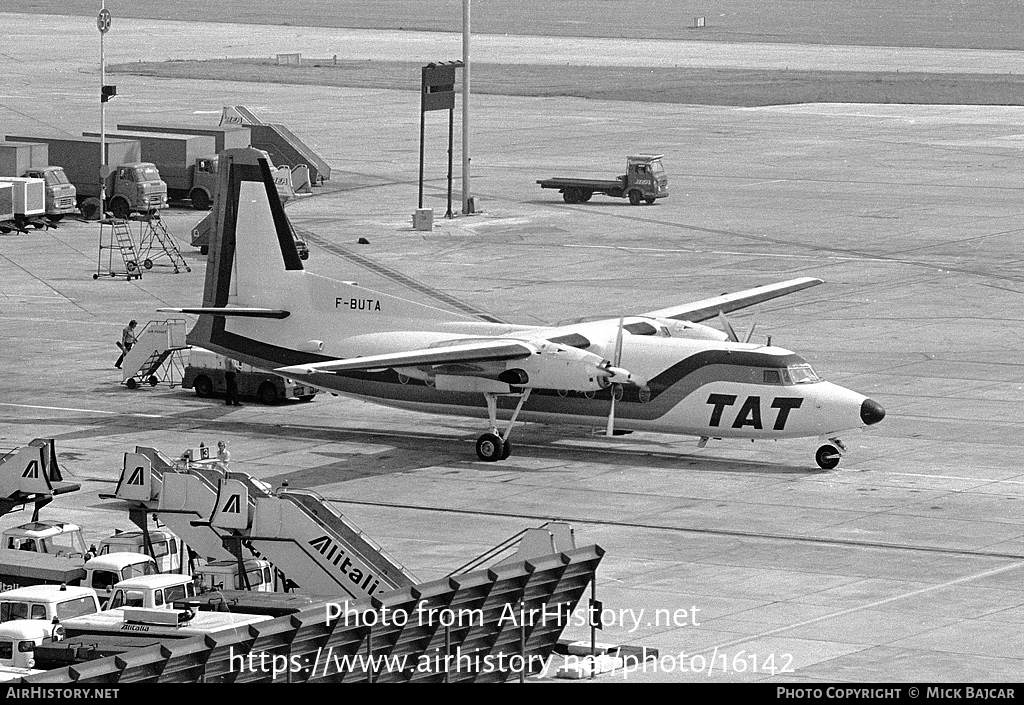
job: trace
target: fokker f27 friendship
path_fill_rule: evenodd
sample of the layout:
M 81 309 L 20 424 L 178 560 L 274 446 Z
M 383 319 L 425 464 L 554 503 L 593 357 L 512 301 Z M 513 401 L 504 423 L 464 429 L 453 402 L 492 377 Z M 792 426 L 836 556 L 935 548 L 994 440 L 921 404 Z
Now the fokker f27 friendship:
M 838 433 L 878 423 L 886 414 L 879 403 L 860 394 L 820 379 L 806 360 L 786 349 L 740 341 L 723 314 L 823 283 L 816 278 L 800 278 L 637 315 L 552 326 L 515 325 L 458 312 L 304 271 L 265 156 L 254 149 L 224 151 L 202 308 L 160 309 L 199 315 L 188 342 L 339 394 L 415 411 L 488 418 L 488 429 L 475 444 L 480 460 L 501 461 L 512 453 L 510 433 L 516 420 L 605 427 L 609 434 L 634 430 L 699 436 L 701 448 L 711 438 L 772 439 L 810 437 L 827 439 L 814 456 L 820 468 L 834 469 L 845 449 Z M 728 333 L 699 323 L 718 316 Z

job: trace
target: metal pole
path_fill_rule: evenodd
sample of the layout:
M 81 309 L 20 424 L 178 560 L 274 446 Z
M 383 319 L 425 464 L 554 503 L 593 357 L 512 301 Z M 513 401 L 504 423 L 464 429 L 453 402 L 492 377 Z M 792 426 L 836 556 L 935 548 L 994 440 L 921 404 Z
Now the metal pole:
M 100 158 L 100 189 L 99 193 L 100 203 L 100 220 L 102 221 L 103 215 L 105 211 L 105 192 L 106 170 L 107 165 L 105 143 L 105 103 L 103 94 L 105 83 L 105 72 L 104 39 L 105 32 L 101 28 L 100 35 L 100 49 L 101 79 L 100 83 L 101 87 L 100 95 L 101 99 L 100 112 L 100 149 L 101 153 Z M 106 10 L 105 5 L 105 0 L 101 0 L 101 13 Z
M 424 107 L 426 76 L 426 67 L 421 68 L 421 113 L 420 136 L 419 175 L 419 187 L 418 208 L 423 209 L 423 192 L 424 170 L 424 149 L 425 127 L 425 112 Z
M 464 215 L 469 214 L 470 184 L 470 144 L 469 140 L 470 108 L 470 0 L 463 0 L 463 86 L 462 115 L 462 211 Z
M 453 134 L 454 108 L 449 109 L 449 127 L 448 166 L 448 181 L 446 218 L 453 218 L 452 205 L 453 166 Z

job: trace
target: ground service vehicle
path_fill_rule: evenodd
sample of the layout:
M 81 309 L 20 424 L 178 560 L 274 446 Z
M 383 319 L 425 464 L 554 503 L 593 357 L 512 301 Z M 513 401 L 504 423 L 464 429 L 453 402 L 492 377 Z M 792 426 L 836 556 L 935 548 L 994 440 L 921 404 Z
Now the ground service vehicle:
M 201 254 L 205 255 L 208 254 L 211 231 L 214 225 L 214 214 L 212 213 L 198 223 L 192 232 L 190 244 L 200 249 Z M 298 229 L 295 228 L 289 220 L 288 224 L 294 241 L 299 254 L 300 259 L 305 260 L 309 258 L 309 253 L 308 244 Z
M 79 558 L 84 562 L 86 548 L 80 527 L 74 524 L 63 522 L 37 521 L 6 529 L 2 535 L 2 544 L 5 549 L 42 553 L 52 555 Z
M 35 585 L 16 589 L 0 592 L 0 622 L 21 619 L 41 619 L 51 623 L 55 616 L 62 621 L 67 618 L 100 612 L 100 603 L 96 592 L 89 587 L 57 585 Z
M 303 401 L 308 401 L 314 398 L 316 391 L 313 387 L 297 383 L 279 375 L 259 370 L 247 364 L 241 364 L 236 376 L 239 396 L 256 396 L 263 404 L 273 404 L 286 399 L 297 398 Z M 186 389 L 194 388 L 198 396 L 203 398 L 226 392 L 225 372 L 233 362 L 228 358 L 201 348 L 192 347 L 189 353 L 189 364 L 185 367 L 181 386 Z
M 61 620 L 68 638 L 89 634 L 128 634 L 174 638 L 186 638 L 199 635 L 215 635 L 220 632 L 242 629 L 250 625 L 270 620 L 271 616 L 222 612 L 195 612 L 188 610 L 132 608 L 118 608 Z
M 62 167 L 49 165 L 49 153 L 47 144 L 30 142 L 0 142 L 0 177 L 21 177 L 37 179 L 43 179 L 45 186 L 45 217 L 52 222 L 57 222 L 66 215 L 74 212 L 76 205 L 76 189 L 69 181 Z
M 157 572 L 156 565 L 152 558 L 142 554 L 118 552 L 94 557 L 83 563 L 80 557 L 59 556 L 9 549 L 0 549 L 0 591 L 43 584 L 84 586 L 94 588 L 102 601 L 110 597 L 113 585 L 125 579 L 142 575 L 149 575 Z
M 237 560 L 219 560 L 209 561 L 203 566 L 196 569 L 194 574 L 199 590 L 203 593 L 216 590 L 266 592 L 274 592 L 275 588 L 273 569 L 268 561 L 261 559 L 245 559 L 244 564 L 246 585 L 239 574 Z
M 661 160 L 664 155 L 635 155 L 627 157 L 627 173 L 614 180 L 558 177 L 536 181 L 543 188 L 558 189 L 566 203 L 583 203 L 589 201 L 594 193 L 599 193 L 614 197 L 628 197 L 631 205 L 638 205 L 643 201 L 651 205 L 659 198 L 668 196 L 668 181 Z
M 115 585 L 110 600 L 104 605 L 104 609 L 114 609 L 126 607 L 138 607 L 158 609 L 171 609 L 175 601 L 187 600 L 196 596 L 197 592 L 192 576 L 177 574 L 158 574 L 137 577 L 122 581 Z
M 154 164 L 141 161 L 141 144 L 136 140 L 106 139 L 106 164 L 110 171 L 105 181 L 106 208 L 118 218 L 127 218 L 133 213 L 147 213 L 167 207 L 167 188 Z M 75 186 L 78 205 L 84 218 L 95 219 L 100 216 L 100 139 L 92 137 L 71 138 L 67 137 L 7 136 L 7 142 L 40 142 L 48 145 L 48 157 L 51 163 L 62 166 L 69 181 Z
M 46 223 L 40 219 L 45 215 L 46 205 L 46 185 L 43 179 L 23 177 L 0 177 L 0 182 L 10 184 L 12 188 L 14 211 L 14 220 L 19 230 L 24 231 L 30 225 L 37 229 L 46 227 Z
M 64 630 L 62 626 L 48 623 L 41 620 L 13 620 L 0 624 L 0 680 L 14 680 L 18 677 L 31 674 L 36 665 L 35 650 L 44 644 L 59 642 L 64 636 Z
M 147 132 L 108 133 L 108 137 L 139 141 L 141 149 L 141 160 L 155 165 L 167 187 L 168 198 L 172 200 L 190 200 L 192 208 L 205 211 L 211 207 L 216 189 L 217 175 L 216 141 L 213 136 Z M 96 133 L 85 132 L 84 136 L 97 137 Z
M 183 562 L 181 554 L 185 547 L 174 533 L 165 529 L 153 529 L 148 532 L 153 556 L 160 573 L 180 573 Z M 98 555 L 102 556 L 116 552 L 127 552 L 148 555 L 145 543 L 145 534 L 140 530 L 134 530 L 126 531 L 116 530 L 114 535 L 102 541 L 99 547 Z

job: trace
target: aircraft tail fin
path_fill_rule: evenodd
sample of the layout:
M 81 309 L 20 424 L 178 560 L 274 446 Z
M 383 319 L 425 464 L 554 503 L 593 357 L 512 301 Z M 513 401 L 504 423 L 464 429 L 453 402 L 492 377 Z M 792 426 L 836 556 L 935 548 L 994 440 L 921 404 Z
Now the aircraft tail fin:
M 202 306 L 175 310 L 201 316 L 186 340 L 190 343 L 259 367 L 277 367 L 329 360 L 323 341 L 338 341 L 355 336 L 457 321 L 478 320 L 475 316 L 404 298 L 388 291 L 375 291 L 351 281 L 334 280 L 305 270 L 296 245 L 294 231 L 282 204 L 267 155 L 258 149 L 228 149 L 220 153 L 218 186 L 213 212 Z

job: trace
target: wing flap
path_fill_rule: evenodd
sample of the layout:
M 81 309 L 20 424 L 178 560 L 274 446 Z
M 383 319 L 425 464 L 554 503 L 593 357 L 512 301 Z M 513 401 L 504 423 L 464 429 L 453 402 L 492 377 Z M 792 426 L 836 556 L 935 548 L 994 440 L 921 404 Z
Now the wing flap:
M 645 316 L 698 322 L 714 318 L 720 313 L 727 313 L 761 303 L 811 287 L 822 284 L 822 280 L 811 277 L 803 277 L 773 284 L 767 285 L 677 306 L 651 311 L 640 315 Z
M 502 361 L 525 358 L 535 353 L 537 349 L 521 340 L 493 339 L 392 353 L 336 360 L 277 368 L 275 372 L 285 375 L 297 375 L 354 371 L 363 371 L 429 365 L 446 365 Z

